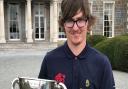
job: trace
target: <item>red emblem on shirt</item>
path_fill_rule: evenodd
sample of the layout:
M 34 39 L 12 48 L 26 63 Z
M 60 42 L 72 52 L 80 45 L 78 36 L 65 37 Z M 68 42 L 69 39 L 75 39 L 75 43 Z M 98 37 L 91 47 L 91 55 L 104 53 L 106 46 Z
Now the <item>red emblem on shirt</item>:
M 59 73 L 55 76 L 55 80 L 58 82 L 60 82 L 64 83 L 65 79 L 65 75 L 61 73 Z

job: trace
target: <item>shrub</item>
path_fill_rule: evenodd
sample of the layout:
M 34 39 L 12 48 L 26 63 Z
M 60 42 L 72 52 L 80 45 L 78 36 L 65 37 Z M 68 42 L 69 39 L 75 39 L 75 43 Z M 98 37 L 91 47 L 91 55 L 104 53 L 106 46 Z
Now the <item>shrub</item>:
M 128 72 L 128 36 L 126 35 L 122 35 L 124 36 L 120 36 L 113 38 L 108 39 L 101 42 L 97 44 L 96 44 L 95 48 L 99 50 L 108 56 L 112 65 L 113 69 L 115 69 Z
M 128 36 L 128 33 L 126 33 L 121 36 Z
M 87 42 L 92 46 L 94 46 L 98 43 L 106 39 L 107 39 L 107 37 L 100 35 L 87 35 Z

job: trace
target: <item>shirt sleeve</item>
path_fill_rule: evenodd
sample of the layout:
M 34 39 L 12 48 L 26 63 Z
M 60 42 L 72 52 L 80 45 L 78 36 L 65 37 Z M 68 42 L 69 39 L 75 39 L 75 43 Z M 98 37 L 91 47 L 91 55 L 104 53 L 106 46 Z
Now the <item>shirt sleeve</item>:
M 104 70 L 102 78 L 101 87 L 100 89 L 115 89 L 115 84 L 113 75 L 111 65 L 108 59 L 106 60 L 105 60 L 104 64 L 105 62 L 104 66 Z
M 47 65 L 46 60 L 47 62 L 46 58 L 47 60 L 47 55 L 46 55 L 43 60 L 43 61 L 41 65 L 40 71 L 38 77 L 39 78 L 43 79 L 47 79 Z

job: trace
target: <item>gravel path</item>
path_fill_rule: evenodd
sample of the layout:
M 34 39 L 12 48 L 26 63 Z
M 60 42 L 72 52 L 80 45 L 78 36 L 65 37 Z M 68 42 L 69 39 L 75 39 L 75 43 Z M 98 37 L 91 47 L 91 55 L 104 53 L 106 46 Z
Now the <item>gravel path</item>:
M 11 89 L 11 81 L 15 78 L 19 76 L 22 77 L 20 76 L 31 77 L 37 77 L 39 72 L 41 63 L 44 56 L 48 50 L 44 51 L 35 51 L 37 50 L 33 51 L 29 50 L 30 51 L 14 51 L 8 52 L 4 51 L 0 51 L 0 89 Z M 128 73 L 116 71 L 114 70 L 113 72 L 116 84 L 117 89 L 128 89 Z

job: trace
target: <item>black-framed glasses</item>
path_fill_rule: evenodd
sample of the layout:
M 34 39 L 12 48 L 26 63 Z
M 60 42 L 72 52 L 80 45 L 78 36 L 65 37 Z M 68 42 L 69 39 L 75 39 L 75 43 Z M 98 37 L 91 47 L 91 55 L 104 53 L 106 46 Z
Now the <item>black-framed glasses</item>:
M 88 18 L 79 18 L 78 20 L 68 19 L 64 22 L 64 25 L 69 28 L 73 28 L 74 24 L 76 23 L 79 28 L 84 27 L 85 26 L 87 21 L 88 21 Z

